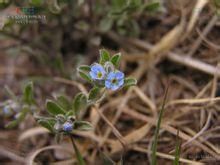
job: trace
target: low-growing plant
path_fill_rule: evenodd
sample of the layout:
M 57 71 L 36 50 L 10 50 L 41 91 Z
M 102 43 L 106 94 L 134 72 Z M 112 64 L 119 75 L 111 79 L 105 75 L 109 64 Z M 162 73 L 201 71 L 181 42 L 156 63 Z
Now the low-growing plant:
M 101 21 L 99 26 L 101 31 L 106 32 L 110 30 L 114 27 L 119 34 L 124 35 L 136 36 L 139 35 L 140 31 L 138 23 L 136 18 L 141 15 L 145 12 L 147 13 L 155 11 L 159 9 L 160 7 L 160 2 L 156 0 L 152 0 L 148 2 L 144 2 L 140 0 L 112 0 L 110 5 L 106 6 L 106 11 L 107 15 L 103 17 Z M 97 8 L 104 8 L 98 3 L 96 3 Z
M 137 81 L 135 78 L 125 77 L 125 75 L 119 68 L 121 57 L 121 53 L 114 54 L 112 57 L 109 52 L 103 49 L 100 52 L 100 57 L 99 61 L 94 63 L 91 65 L 82 65 L 77 68 L 78 75 L 93 86 L 91 90 L 87 93 L 80 92 L 76 94 L 72 101 L 65 96 L 61 95 L 57 97 L 53 100 L 46 100 L 46 109 L 49 115 L 48 117 L 38 115 L 36 109 L 37 111 L 37 105 L 35 99 L 34 100 L 33 83 L 29 81 L 24 87 L 22 96 L 16 96 L 10 89 L 6 87 L 7 90 L 11 98 L 3 103 L 1 106 L 3 107 L 3 111 L 2 111 L 5 116 L 10 116 L 15 115 L 14 120 L 10 122 L 6 125 L 7 128 L 11 128 L 16 126 L 23 121 L 27 114 L 32 114 L 36 119 L 39 124 L 50 131 L 51 133 L 55 134 L 55 138 L 58 143 L 62 138 L 62 136 L 68 136 L 71 140 L 79 165 L 84 165 L 85 163 L 84 159 L 76 145 L 74 137 L 73 138 L 74 131 L 88 131 L 94 129 L 91 123 L 82 119 L 81 114 L 85 109 L 102 101 L 106 97 L 106 92 L 110 90 L 115 91 L 135 85 L 136 85 Z M 167 97 L 168 89 L 167 87 L 165 94 L 162 106 L 159 114 L 157 123 L 155 131 L 153 143 L 151 149 L 151 164 L 156 165 L 157 163 L 156 153 L 160 127 L 163 114 Z M 175 159 L 172 164 L 179 164 L 180 152 L 180 142 L 177 137 L 177 142 L 175 152 Z M 112 162 L 112 159 L 107 161 Z
M 120 61 L 121 55 L 120 53 L 110 56 L 109 52 L 103 49 L 100 52 L 100 59 L 98 63 L 95 63 L 90 66 L 86 65 L 82 65 L 77 68 L 79 76 L 94 86 L 88 93 L 83 93 L 81 92 L 75 95 L 73 102 L 69 101 L 66 97 L 62 96 L 59 97 L 55 100 L 46 100 L 46 108 L 50 116 L 48 117 L 35 116 L 39 124 L 46 128 L 51 132 L 55 134 L 58 141 L 60 139 L 61 135 L 65 135 L 69 136 L 72 142 L 79 164 L 84 164 L 84 161 L 74 141 L 72 134 L 74 130 L 87 131 L 93 129 L 92 124 L 87 121 L 82 120 L 79 114 L 89 106 L 93 105 L 99 102 L 104 98 L 106 91 L 110 90 L 115 91 L 120 89 L 124 87 L 128 87 L 137 84 L 136 80 L 132 78 L 126 78 L 123 72 L 118 69 Z
M 2 114 L 7 117 L 14 117 L 14 120 L 13 120 L 8 123 L 7 122 L 6 128 L 11 128 L 16 126 L 25 119 L 25 117 L 29 114 L 33 114 L 36 112 L 37 108 L 33 93 L 33 84 L 32 82 L 28 82 L 25 86 L 23 90 L 23 94 L 21 96 L 17 96 L 7 87 L 5 88 L 10 97 L 11 98 L 2 103 Z

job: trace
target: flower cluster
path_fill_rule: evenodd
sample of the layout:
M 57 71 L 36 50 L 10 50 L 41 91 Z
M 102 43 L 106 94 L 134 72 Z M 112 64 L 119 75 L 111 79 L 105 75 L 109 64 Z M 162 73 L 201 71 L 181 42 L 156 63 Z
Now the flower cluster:
M 104 98 L 106 90 L 107 89 L 115 91 L 123 87 L 131 86 L 136 84 L 136 80 L 132 78 L 126 78 L 124 73 L 118 70 L 121 54 L 120 53 L 116 54 L 111 57 L 109 53 L 105 50 L 100 50 L 100 59 L 98 63 L 95 63 L 90 66 L 83 65 L 78 68 L 78 72 L 80 77 L 92 84 L 93 88 L 88 93 L 77 93 L 72 102 L 66 97 L 62 95 L 56 97 L 55 100 L 47 100 L 46 105 L 47 110 L 51 116 L 48 118 L 37 116 L 35 117 L 38 119 L 38 123 L 48 129 L 52 132 L 58 134 L 56 135 L 63 134 L 71 134 L 74 130 L 87 131 L 92 129 L 91 123 L 81 120 L 81 112 L 87 108 L 87 107 L 100 101 Z
M 107 89 L 115 91 L 123 87 L 132 86 L 132 85 L 136 85 L 136 80 L 132 78 L 126 78 L 124 73 L 120 71 L 119 71 L 118 67 L 120 62 L 121 56 L 120 52 L 110 57 L 110 53 L 103 49 L 101 50 L 100 51 L 100 58 L 99 63 L 95 63 L 90 66 L 84 65 L 83 65 L 78 68 L 78 72 L 81 77 L 86 80 L 93 84 L 95 86 L 101 88 L 103 87 Z
M 102 65 L 98 64 L 94 64 L 91 68 L 91 71 L 89 73 L 92 79 L 96 81 L 104 81 L 105 87 L 114 91 L 118 89 L 123 86 L 124 82 L 124 73 L 118 70 L 112 71 L 108 73 L 107 72 Z

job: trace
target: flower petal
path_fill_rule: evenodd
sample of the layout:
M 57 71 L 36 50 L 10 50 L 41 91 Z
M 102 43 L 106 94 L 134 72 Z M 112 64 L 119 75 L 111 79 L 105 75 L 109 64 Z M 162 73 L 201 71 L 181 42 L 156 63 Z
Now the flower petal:
M 115 73 L 114 72 L 110 72 L 107 77 L 107 80 L 110 81 L 115 78 Z
M 118 70 L 115 74 L 117 80 L 118 79 L 119 80 L 124 79 L 124 73 L 119 71 Z
M 91 67 L 91 71 L 96 72 L 102 71 L 100 72 L 105 71 L 103 67 L 101 67 L 103 66 L 99 64 L 95 64 Z
M 124 79 L 123 79 L 119 81 L 118 84 L 119 87 L 123 86 L 124 82 Z
M 119 86 L 117 85 L 112 85 L 111 90 L 115 91 L 115 90 L 119 89 Z
M 94 72 L 90 71 L 89 73 L 92 79 L 96 79 L 97 78 L 97 74 Z
M 106 80 L 105 82 L 105 86 L 107 89 L 111 89 L 112 84 L 111 81 Z
M 91 68 L 91 69 L 90 73 L 89 73 L 92 78 L 92 79 L 103 80 L 105 77 L 106 73 L 102 65 L 98 64 L 94 64 Z M 98 76 L 98 74 L 100 74 L 101 72 L 101 77 Z

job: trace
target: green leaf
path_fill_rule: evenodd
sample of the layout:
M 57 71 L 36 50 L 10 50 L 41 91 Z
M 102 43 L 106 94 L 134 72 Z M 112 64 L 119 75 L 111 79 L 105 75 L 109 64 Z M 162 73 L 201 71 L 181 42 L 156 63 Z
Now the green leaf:
M 47 100 L 46 105 L 48 112 L 53 115 L 64 114 L 65 114 L 65 110 L 56 103 L 55 102 L 51 100 Z
M 126 78 L 124 82 L 124 87 L 128 87 L 133 86 L 137 84 L 137 80 L 133 78 Z
M 111 3 L 112 7 L 116 9 L 119 9 L 126 5 L 127 1 L 123 0 L 112 0 Z
M 49 10 L 53 13 L 56 14 L 60 13 L 61 9 L 59 5 L 58 4 L 58 0 L 51 0 L 47 1 L 47 2 L 49 6 Z
M 147 4 L 143 6 L 143 10 L 151 12 L 153 12 L 159 9 L 160 5 L 160 2 L 153 2 L 148 4 Z
M 14 92 L 6 85 L 5 88 L 6 92 L 10 98 L 11 97 L 13 100 L 17 100 L 17 98 Z
M 165 109 L 165 105 L 167 98 L 168 91 L 168 87 L 167 86 L 165 93 L 161 109 L 159 113 L 159 115 L 155 131 L 154 136 L 154 138 L 151 149 L 151 165 L 157 165 L 157 161 L 156 157 L 157 147 L 159 132 L 161 124 L 163 113 Z
M 74 112 L 72 111 L 68 111 L 66 114 L 67 118 L 69 116 L 74 116 Z
M 179 129 L 177 133 L 176 143 L 175 154 L 175 158 L 173 162 L 173 165 L 179 165 L 180 153 L 181 149 L 181 145 L 179 137 Z
M 43 4 L 43 0 L 29 0 L 29 4 L 30 3 L 35 6 L 39 6 Z
M 80 111 L 86 108 L 87 104 L 87 99 L 86 95 L 82 93 L 78 93 L 75 97 L 73 103 L 73 109 L 76 116 L 78 116 Z
M 112 56 L 111 60 L 110 60 L 115 67 L 118 67 L 119 65 L 119 64 L 121 57 L 121 53 L 119 53 L 115 54 L 114 56 Z
M 99 98 L 101 89 L 98 87 L 93 87 L 90 91 L 89 93 L 88 100 L 95 100 L 99 99 L 98 96 Z
M 140 7 L 138 6 L 142 5 L 143 1 L 142 3 L 142 0 L 130 0 L 128 4 L 130 5 L 128 6 Z
M 106 32 L 110 30 L 112 28 L 113 24 L 113 19 L 112 19 L 108 17 L 103 19 L 102 19 L 99 25 L 99 28 L 101 32 Z
M 63 95 L 61 95 L 57 97 L 57 101 L 60 106 L 67 111 L 71 109 L 72 108 L 71 105 L 70 100 L 69 102 L 68 98 Z
M 90 76 L 90 75 L 85 73 L 80 70 L 78 70 L 78 73 L 81 78 L 91 83 L 92 81 L 92 80 Z
M 19 124 L 19 121 L 17 120 L 13 120 L 15 121 L 12 121 L 7 124 L 6 124 L 5 128 L 7 128 L 8 129 L 13 128 Z
M 81 131 L 88 131 L 93 129 L 93 126 L 91 125 L 92 124 L 86 121 L 76 121 L 74 124 L 74 129 Z
M 9 0 L 4 0 L 0 1 L 0 9 L 3 9 L 7 7 L 11 4 L 11 1 Z
M 103 65 L 106 64 L 104 63 L 110 60 L 110 55 L 108 51 L 104 49 L 101 49 L 100 52 L 100 62 L 99 63 Z
M 23 95 L 23 101 L 30 105 L 30 104 L 34 103 L 33 90 L 33 83 L 32 82 L 28 82 L 25 86 L 24 88 Z
M 53 129 L 53 125 L 51 125 L 51 123 L 49 121 L 45 120 L 38 120 L 38 123 L 42 126 L 47 129 L 51 132 L 55 131 Z
M 85 72 L 89 72 L 91 70 L 90 66 L 86 65 L 80 65 L 78 68 L 78 70 Z
M 130 35 L 134 37 L 137 37 L 140 33 L 139 25 L 138 24 L 136 20 L 131 20 L 129 23 L 129 25 L 131 28 L 132 29 L 131 32 L 129 32 Z

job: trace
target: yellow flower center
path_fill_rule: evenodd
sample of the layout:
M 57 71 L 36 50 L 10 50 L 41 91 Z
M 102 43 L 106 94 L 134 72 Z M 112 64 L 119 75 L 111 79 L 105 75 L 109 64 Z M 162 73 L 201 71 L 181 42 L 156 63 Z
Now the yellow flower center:
M 102 73 L 100 72 L 98 72 L 97 77 L 100 78 L 102 77 Z

